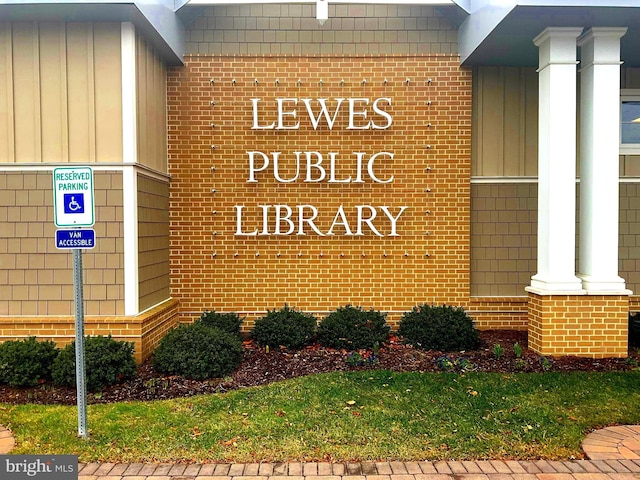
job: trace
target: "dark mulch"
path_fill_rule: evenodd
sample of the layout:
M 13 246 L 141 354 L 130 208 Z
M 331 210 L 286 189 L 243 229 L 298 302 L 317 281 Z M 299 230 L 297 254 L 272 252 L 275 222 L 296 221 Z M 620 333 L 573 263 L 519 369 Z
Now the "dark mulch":
M 237 370 L 227 378 L 202 381 L 195 381 L 176 376 L 163 376 L 156 372 L 149 361 L 138 367 L 138 374 L 134 379 L 107 388 L 101 392 L 89 394 L 89 403 L 106 403 L 139 400 L 155 400 L 189 396 L 198 394 L 222 392 L 235 389 L 266 384 L 284 379 L 325 372 L 370 369 L 392 370 L 400 372 L 419 371 L 461 371 L 465 369 L 484 372 L 495 372 L 594 371 L 629 370 L 636 367 L 640 358 L 636 352 L 628 359 L 591 359 L 575 357 L 558 357 L 545 359 L 527 348 L 527 331 L 481 331 L 481 342 L 478 349 L 466 352 L 447 353 L 419 350 L 393 340 L 379 349 L 375 362 L 365 361 L 369 352 L 364 352 L 362 357 L 354 357 L 351 353 L 314 346 L 298 351 L 277 350 L 268 352 L 250 343 L 246 344 L 243 362 Z M 58 388 L 46 383 L 32 388 L 12 388 L 5 385 L 0 386 L 0 403 L 76 404 L 76 393 L 74 388 Z M 522 347 L 522 356 L 519 360 L 514 356 L 513 346 L 517 341 Z M 495 344 L 503 346 L 504 354 L 498 359 L 494 353 Z M 362 358 L 364 365 L 352 365 Z

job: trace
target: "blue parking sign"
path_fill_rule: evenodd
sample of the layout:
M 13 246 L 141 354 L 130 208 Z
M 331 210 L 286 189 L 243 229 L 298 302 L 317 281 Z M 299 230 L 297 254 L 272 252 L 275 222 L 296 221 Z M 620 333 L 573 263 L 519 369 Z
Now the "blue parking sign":
M 76 192 L 71 194 L 63 194 L 64 210 L 64 214 L 80 214 L 84 213 L 84 194 Z

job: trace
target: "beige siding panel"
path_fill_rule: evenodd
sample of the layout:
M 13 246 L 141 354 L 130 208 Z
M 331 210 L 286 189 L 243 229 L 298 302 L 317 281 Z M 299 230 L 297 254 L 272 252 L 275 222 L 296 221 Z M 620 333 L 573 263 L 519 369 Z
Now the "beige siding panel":
M 138 157 L 140 163 L 153 169 L 165 173 L 167 172 L 167 140 L 166 117 L 166 68 L 158 56 L 141 37 L 138 36 L 136 49 L 137 55 L 137 79 L 138 137 Z
M 620 171 L 622 176 L 640 177 L 640 155 L 625 155 L 621 157 L 621 167 Z
M 474 139 L 472 157 L 472 176 L 533 176 L 537 174 L 537 150 L 538 86 L 537 75 L 534 69 L 513 67 L 480 67 L 474 70 L 473 125 Z
M 137 119 L 138 162 L 149 167 L 149 156 L 148 147 L 149 141 L 148 137 L 147 126 L 149 121 L 147 109 L 147 100 L 149 87 L 147 73 L 148 64 L 147 59 L 147 49 L 144 40 L 139 36 L 136 37 L 136 55 L 137 111 L 138 121 Z
M 640 68 L 623 68 L 621 78 L 621 88 L 626 89 L 636 89 L 640 88 Z
M 43 80 L 41 84 L 41 104 L 42 120 L 41 124 L 42 136 L 42 162 L 68 162 L 67 96 L 66 59 L 66 37 L 64 24 L 58 23 L 41 23 L 39 27 L 40 59 L 40 75 Z
M 122 81 L 120 24 L 94 24 L 95 91 L 96 161 L 101 162 L 122 162 Z
M 482 97 L 482 106 L 478 120 L 483 123 L 482 136 L 479 143 L 480 167 L 479 175 L 503 176 L 503 124 L 504 120 L 503 115 L 504 108 L 503 81 L 502 69 L 498 67 L 488 67 L 480 70 L 481 76 L 479 81 L 480 89 L 479 93 Z
M 138 241 L 139 267 L 139 303 L 141 309 L 146 309 L 170 298 L 169 237 L 169 183 L 149 178 L 138 174 L 138 227 L 139 237 Z
M 92 26 L 87 24 L 67 24 L 67 45 L 68 95 L 69 145 L 69 161 L 85 163 L 93 161 L 91 139 L 95 136 L 89 131 L 94 123 L 93 116 L 94 108 L 93 85 L 89 85 L 94 81 L 88 74 L 93 53 L 91 52 L 93 44 L 92 37 Z
M 13 23 L 13 61 L 15 137 L 15 153 L 17 162 L 33 163 L 41 161 L 40 148 L 40 100 L 39 90 L 38 45 L 37 24 L 30 22 Z
M 538 100 L 539 96 L 538 85 L 538 74 L 534 68 L 525 68 L 523 71 L 524 89 L 525 117 L 525 123 L 524 130 L 525 134 L 524 157 L 524 176 L 537 176 L 538 172 Z
M 0 315 L 71 315 L 73 311 L 73 277 L 71 254 L 55 247 L 55 227 L 53 223 L 53 197 L 51 193 L 51 173 L 46 171 L 30 172 L 16 172 L 0 172 L 0 277 L 2 281 L 0 291 Z M 85 312 L 89 315 L 122 315 L 124 310 L 123 235 L 122 217 L 123 201 L 121 172 L 98 172 L 94 173 L 95 193 L 96 223 L 94 227 L 98 241 L 95 248 L 87 251 L 83 254 Z
M 4 22 L 0 22 L 0 162 L 7 163 L 15 161 L 14 147 L 13 98 L 13 84 L 12 79 L 13 75 L 12 60 L 12 45 L 11 24 Z
M 524 133 L 523 129 L 524 123 L 524 107 L 522 103 L 522 96 L 521 71 L 518 69 L 504 69 L 504 84 L 503 89 L 504 93 L 503 116 L 504 127 L 503 132 L 503 168 L 502 175 L 507 176 L 517 176 L 523 174 L 524 166 L 524 156 L 520 146 L 523 145 Z
M 166 67 L 157 54 L 154 57 L 154 133 L 152 144 L 154 148 L 154 156 L 157 160 L 156 169 L 164 173 L 168 173 L 168 164 L 167 153 L 168 149 L 167 142 L 167 118 L 166 97 L 167 99 L 166 84 L 167 72 Z

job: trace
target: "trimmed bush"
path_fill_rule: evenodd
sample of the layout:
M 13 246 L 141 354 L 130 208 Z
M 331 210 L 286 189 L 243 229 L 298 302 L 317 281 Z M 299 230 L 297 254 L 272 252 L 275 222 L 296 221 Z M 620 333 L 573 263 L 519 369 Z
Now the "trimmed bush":
M 629 314 L 629 324 L 628 328 L 629 342 L 629 346 L 634 347 L 640 347 L 640 314 L 636 313 L 634 314 Z
M 386 315 L 374 309 L 366 311 L 358 307 L 347 305 L 332 312 L 319 323 L 318 330 L 318 340 L 322 345 L 333 348 L 351 350 L 370 349 L 387 341 L 389 334 L 390 328 L 386 322 Z
M 479 337 L 472 320 L 466 313 L 463 308 L 444 305 L 438 306 L 424 304 L 415 307 L 409 312 L 404 313 L 399 325 L 398 334 L 403 337 L 405 342 L 421 349 L 443 351 L 457 351 L 473 349 L 478 345 Z
M 8 384 L 13 387 L 23 387 L 36 385 L 42 380 L 51 379 L 51 365 L 58 354 L 54 341 L 37 341 L 35 336 L 28 339 L 4 342 L 0 344 L 0 382 Z
M 85 338 L 85 353 L 84 351 L 87 390 L 92 392 L 100 390 L 105 387 L 133 377 L 136 373 L 136 365 L 134 357 L 134 346 L 132 342 L 116 341 L 110 336 L 91 336 Z M 76 386 L 76 372 L 75 341 L 62 349 L 52 366 L 52 373 L 54 384 L 62 386 Z
M 312 315 L 290 308 L 286 305 L 279 310 L 267 311 L 267 314 L 256 321 L 251 332 L 251 337 L 258 345 L 268 347 L 277 347 L 282 346 L 292 349 L 299 349 L 310 343 L 313 340 L 317 324 L 317 319 Z
M 241 336 L 241 325 L 244 320 L 235 313 L 220 313 L 213 311 L 208 312 L 204 312 L 198 321 L 206 326 L 218 328 L 220 330 L 234 335 Z
M 165 374 L 178 375 L 197 380 L 203 380 L 209 378 L 219 378 L 229 374 L 238 367 L 242 359 L 242 343 L 239 336 L 223 331 L 215 327 L 210 327 L 199 321 L 189 325 L 182 325 L 168 332 L 161 340 L 153 355 L 153 363 L 156 370 Z

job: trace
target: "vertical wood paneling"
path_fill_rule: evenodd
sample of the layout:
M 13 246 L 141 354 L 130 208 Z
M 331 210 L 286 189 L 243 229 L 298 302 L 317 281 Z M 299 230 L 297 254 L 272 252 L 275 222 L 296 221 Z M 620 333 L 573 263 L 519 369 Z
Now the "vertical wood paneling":
M 626 89 L 636 89 L 640 88 L 640 68 L 623 68 L 621 78 L 622 76 L 622 83 L 621 88 Z
M 167 72 L 165 64 L 161 60 L 158 55 L 155 56 L 156 64 L 156 98 L 159 99 L 156 120 L 157 125 L 156 130 L 156 138 L 154 143 L 157 149 L 157 157 L 160 161 L 159 170 L 168 174 L 168 160 L 167 156 L 168 144 L 167 117 L 167 91 L 166 86 Z
M 535 69 L 532 68 L 528 69 L 524 69 L 524 87 L 523 92 L 524 102 L 526 106 L 524 132 L 525 132 L 524 141 L 524 171 L 521 173 L 525 176 L 537 176 L 538 172 L 537 164 L 538 150 L 538 75 Z
M 502 176 L 517 176 L 522 175 L 524 162 L 520 146 L 523 143 L 524 137 L 522 133 L 523 115 L 521 80 L 521 69 L 504 69 L 504 83 L 503 89 L 504 93 L 503 114 L 503 137 Z
M 66 66 L 65 31 L 62 24 L 56 23 L 41 23 L 39 28 L 40 44 L 41 107 L 42 153 L 42 162 L 64 162 L 68 160 L 67 150 L 68 146 L 67 141 L 68 135 L 66 117 L 67 96 L 66 91 Z
M 156 159 L 156 169 L 164 173 L 168 172 L 167 159 L 166 97 L 166 69 L 163 63 L 157 54 L 154 57 L 154 77 L 153 81 L 154 87 L 154 135 L 153 144 L 154 150 L 153 154 Z
M 83 163 L 99 161 L 122 162 L 122 103 L 120 23 L 110 23 L 14 22 L 0 22 L 0 162 L 78 162 Z
M 147 127 L 150 113 L 147 108 L 147 101 L 149 86 L 147 73 L 148 63 L 146 46 L 144 40 L 138 35 L 136 35 L 136 65 L 137 105 L 138 119 L 137 117 L 138 161 L 145 165 L 150 166 L 149 150 L 148 146 L 149 142 Z
M 503 89 L 504 81 L 502 73 L 502 69 L 495 67 L 478 70 L 484 74 L 483 75 L 482 91 L 479 93 L 484 96 L 483 103 L 483 108 L 480 114 L 480 120 L 484 125 L 480 152 L 482 156 L 481 165 L 481 175 L 498 176 L 503 176 L 503 124 L 504 100 Z
M 90 125 L 89 115 L 93 110 L 93 99 L 89 97 L 89 81 L 87 73 L 89 66 L 86 61 L 89 57 L 87 37 L 90 29 L 90 25 L 71 23 L 67 25 L 67 51 L 68 93 L 69 149 L 69 162 L 89 162 L 94 160 L 90 155 L 91 148 L 89 144 L 91 136 L 89 131 Z
M 13 95 L 12 40 L 12 31 L 11 24 L 4 22 L 0 22 L 0 162 L 15 162 L 14 141 L 14 125 L 13 121 L 14 117 Z
M 159 57 L 139 35 L 136 42 L 137 87 L 138 129 L 138 161 L 142 164 L 161 172 L 167 173 L 167 140 L 166 117 L 166 68 Z
M 95 139 L 96 161 L 101 162 L 122 162 L 122 87 L 120 35 L 120 29 L 118 24 L 94 24 L 95 103 Z
M 30 22 L 15 22 L 13 26 L 13 42 L 14 120 L 14 126 L 15 162 L 31 163 L 40 162 L 40 105 L 38 61 L 39 54 L 38 45 L 37 24 Z
M 535 70 L 515 67 L 480 67 L 474 70 L 473 121 L 474 139 L 472 157 L 472 176 L 531 176 L 537 174 L 537 118 L 538 86 Z

